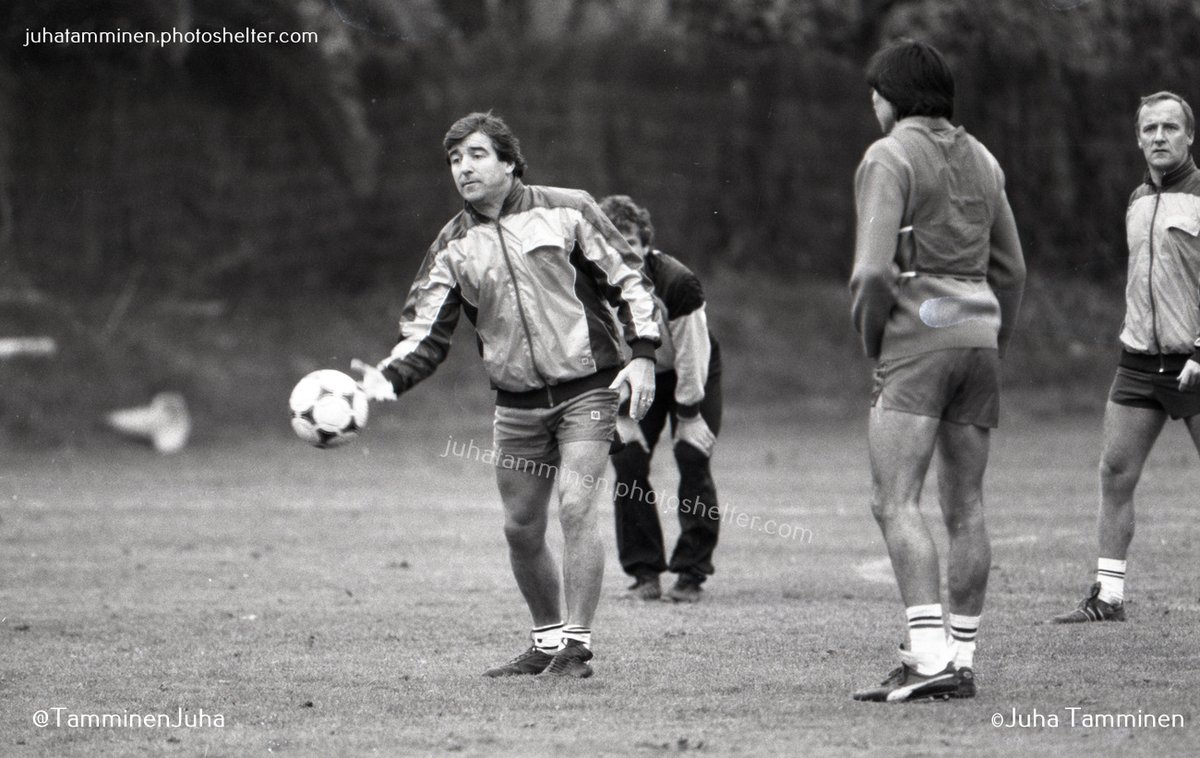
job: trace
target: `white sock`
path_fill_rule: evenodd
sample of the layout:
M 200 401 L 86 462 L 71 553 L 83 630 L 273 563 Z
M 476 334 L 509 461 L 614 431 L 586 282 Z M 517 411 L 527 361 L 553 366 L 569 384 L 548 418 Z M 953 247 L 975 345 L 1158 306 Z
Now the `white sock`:
M 909 637 L 909 652 L 917 660 L 917 672 L 924 675 L 936 673 L 946 667 L 952 656 L 947 642 L 941 604 L 928 604 L 930 605 L 913 606 L 906 609 Z
M 575 640 L 583 644 L 584 647 L 590 649 L 591 643 L 591 629 L 589 628 L 576 625 L 571 625 L 563 628 L 562 635 L 564 645 L 567 640 Z
M 980 622 L 980 616 L 968 616 L 951 613 L 949 617 L 951 636 L 955 644 L 955 657 L 954 661 L 956 668 L 973 667 L 973 657 L 976 647 L 976 638 Z
M 1127 560 L 1099 558 L 1096 577 L 1101 586 L 1098 599 L 1111 605 L 1117 604 L 1123 601 L 1126 566 Z
M 564 625 L 562 622 L 532 629 L 530 634 L 533 644 L 539 651 L 550 654 L 556 653 L 562 646 L 562 641 Z

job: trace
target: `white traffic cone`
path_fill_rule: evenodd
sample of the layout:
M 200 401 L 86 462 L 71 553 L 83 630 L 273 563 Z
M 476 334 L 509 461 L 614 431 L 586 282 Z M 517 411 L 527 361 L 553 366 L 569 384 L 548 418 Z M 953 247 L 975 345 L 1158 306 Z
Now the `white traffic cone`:
M 106 418 L 109 425 L 114 429 L 125 434 L 142 439 L 149 439 L 158 453 L 169 454 L 177 452 L 185 446 L 191 431 L 191 422 L 184 397 L 178 392 L 161 392 L 154 397 L 149 405 L 110 412 Z

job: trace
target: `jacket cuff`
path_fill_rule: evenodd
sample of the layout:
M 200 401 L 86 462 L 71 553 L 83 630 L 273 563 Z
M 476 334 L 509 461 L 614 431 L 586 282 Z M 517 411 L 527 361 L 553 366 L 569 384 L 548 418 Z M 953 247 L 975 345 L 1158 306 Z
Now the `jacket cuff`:
M 630 343 L 632 354 L 632 358 L 648 358 L 653 362 L 655 358 L 655 350 L 656 346 L 653 341 L 645 339 L 639 339 Z
M 690 419 L 699 415 L 700 411 L 700 407 L 698 403 L 697 404 L 683 405 L 677 405 L 675 410 L 678 417 Z
M 402 376 L 396 369 L 389 365 L 382 369 L 383 376 L 391 383 L 397 397 L 404 392 L 404 386 Z

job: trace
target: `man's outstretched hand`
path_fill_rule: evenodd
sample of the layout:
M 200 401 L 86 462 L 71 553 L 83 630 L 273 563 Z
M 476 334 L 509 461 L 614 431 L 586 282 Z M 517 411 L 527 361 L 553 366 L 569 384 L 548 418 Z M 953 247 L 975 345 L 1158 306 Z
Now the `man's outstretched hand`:
M 358 359 L 351 359 L 351 369 L 362 373 L 362 380 L 358 383 L 371 401 L 393 401 L 397 400 L 396 392 L 390 381 L 386 378 L 381 370 Z

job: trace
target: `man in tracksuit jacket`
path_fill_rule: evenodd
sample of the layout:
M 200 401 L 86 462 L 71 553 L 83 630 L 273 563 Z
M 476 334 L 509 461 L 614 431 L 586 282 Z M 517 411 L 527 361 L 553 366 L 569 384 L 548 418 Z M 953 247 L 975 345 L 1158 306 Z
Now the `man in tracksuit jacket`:
M 1120 338 L 1122 352 L 1106 406 L 1100 468 L 1099 551 L 1095 581 L 1087 597 L 1075 609 L 1051 619 L 1056 623 L 1125 620 L 1124 589 L 1127 551 L 1134 533 L 1134 492 L 1146 460 L 1168 417 L 1183 420 L 1199 452 L 1200 448 L 1200 176 L 1189 150 L 1194 138 L 1195 122 L 1190 104 L 1171 92 L 1160 92 L 1143 98 L 1137 112 L 1137 139 L 1148 165 L 1146 180 L 1131 195 L 1126 217 L 1129 254 L 1125 318 Z
M 533 620 L 532 645 L 508 663 L 488 670 L 486 676 L 529 675 L 590 677 L 591 621 L 599 601 L 604 559 L 597 512 L 607 492 L 596 484 L 605 475 L 620 395 L 628 390 L 631 415 L 639 419 L 654 400 L 654 351 L 661 340 L 650 283 L 641 272 L 641 262 L 584 191 L 523 185 L 524 160 L 517 140 L 503 121 L 489 113 L 472 113 L 453 124 L 443 142 L 452 176 L 466 206 L 444 228 L 426 255 L 408 296 L 399 325 L 400 340 L 377 368 L 355 362 L 372 399 L 393 399 L 432 373 L 446 356 L 460 311 L 474 324 L 481 356 L 496 393 L 493 461 L 505 514 L 505 530 L 512 568 Z M 549 503 L 556 491 L 564 540 L 561 577 L 546 540 Z M 615 312 L 633 356 L 626 366 Z M 560 594 L 565 595 L 566 616 L 561 615 Z
M 1011 336 L 1024 285 L 1025 265 L 1014 219 L 1004 188 L 1004 175 L 993 155 L 961 127 L 952 126 L 954 79 L 939 51 L 926 44 L 904 39 L 877 52 L 866 69 L 876 115 L 886 136 L 869 146 L 855 176 L 857 219 L 855 263 L 851 279 L 852 315 L 868 357 L 877 358 L 876 384 L 868 431 L 873 484 L 871 506 L 886 543 L 908 619 L 908 645 L 900 650 L 901 665 L 879 685 L 852 693 L 855 700 L 900 701 L 975 695 L 973 657 L 990 565 L 990 546 L 984 522 L 982 489 L 991 429 L 998 424 L 999 360 Z M 918 507 L 923 482 L 934 452 L 938 458 L 938 495 L 950 542 L 947 572 L 950 629 L 955 644 L 948 643 L 941 601 L 937 550 Z
M 702 596 L 702 584 L 714 571 L 712 556 L 719 537 L 720 516 L 710 460 L 722 417 L 721 370 L 719 346 L 708 330 L 705 295 L 699 278 L 681 262 L 653 247 L 654 231 L 650 213 L 624 194 L 602 198 L 599 205 L 633 250 L 642 256 L 659 308 L 662 343 L 656 355 L 656 398 L 640 423 L 621 415 L 617 428 L 624 446 L 612 456 L 615 471 L 614 510 L 618 554 L 623 570 L 636 580 L 629 588 L 634 597 L 652 601 L 662 596 L 659 574 L 668 570 L 678 575 L 675 584 L 667 590 L 667 597 L 674 602 L 696 602 Z M 654 493 L 649 478 L 653 451 L 668 420 L 672 429 L 674 455 L 679 473 L 678 496 L 674 505 L 680 526 L 680 533 L 668 565 L 658 510 L 671 510 L 670 498 Z

